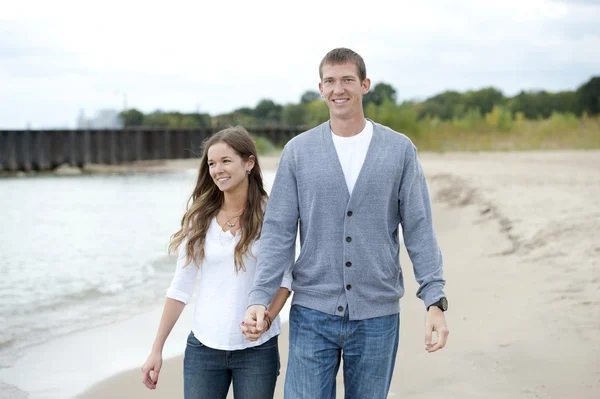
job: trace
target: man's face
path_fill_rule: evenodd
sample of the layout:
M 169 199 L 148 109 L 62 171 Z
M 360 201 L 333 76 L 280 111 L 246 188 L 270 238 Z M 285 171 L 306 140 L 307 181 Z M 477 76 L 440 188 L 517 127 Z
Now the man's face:
M 370 86 L 370 81 L 367 77 L 361 84 L 356 64 L 352 62 L 334 65 L 328 64 L 323 65 L 322 70 L 323 79 L 319 84 L 319 88 L 321 95 L 325 100 L 330 110 L 331 118 L 348 119 L 354 117 L 358 114 L 363 115 L 362 100 L 362 96 L 368 93 Z

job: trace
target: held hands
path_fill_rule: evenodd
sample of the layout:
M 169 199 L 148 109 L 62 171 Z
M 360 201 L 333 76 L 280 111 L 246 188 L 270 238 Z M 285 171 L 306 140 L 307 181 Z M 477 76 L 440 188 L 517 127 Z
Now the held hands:
M 148 358 L 142 367 L 142 382 L 147 388 L 152 390 L 156 389 L 157 384 L 159 375 L 162 365 L 162 353 L 152 351 Z
M 253 305 L 248 307 L 244 319 L 240 325 L 240 330 L 249 341 L 257 341 L 263 333 L 270 329 L 272 322 L 269 312 L 261 305 Z
M 430 353 L 431 353 L 443 348 L 446 344 L 449 333 L 446 323 L 444 312 L 436 306 L 431 306 L 426 316 L 425 329 L 425 350 Z M 432 343 L 432 334 L 435 330 L 437 337 L 437 343 Z

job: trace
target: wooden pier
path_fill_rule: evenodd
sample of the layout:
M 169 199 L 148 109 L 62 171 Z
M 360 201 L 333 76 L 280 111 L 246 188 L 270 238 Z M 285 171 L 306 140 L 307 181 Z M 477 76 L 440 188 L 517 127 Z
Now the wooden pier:
M 202 141 L 219 129 L 173 129 L 127 128 L 118 130 L 0 130 L 0 171 L 10 171 L 51 170 L 64 164 L 77 167 L 89 164 L 118 164 L 142 160 L 180 159 L 197 157 Z M 252 135 L 266 138 L 275 144 L 284 144 L 290 139 L 304 130 L 300 127 L 247 128 Z

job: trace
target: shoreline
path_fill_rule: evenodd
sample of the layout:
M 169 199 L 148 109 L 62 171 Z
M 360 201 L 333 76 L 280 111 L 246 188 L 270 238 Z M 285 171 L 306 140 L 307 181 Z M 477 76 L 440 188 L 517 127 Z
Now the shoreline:
M 189 158 L 185 159 L 161 160 L 151 160 L 137 161 L 113 165 L 88 163 L 80 167 L 64 164 L 52 170 L 40 171 L 0 171 L 0 178 L 27 178 L 57 176 L 78 176 L 101 175 L 126 174 L 144 174 L 167 173 L 175 173 L 187 170 L 197 170 L 199 165 L 200 158 Z M 275 170 L 277 166 L 280 154 L 265 155 L 260 155 L 261 169 L 266 170 Z
M 197 171 L 200 158 L 188 158 L 184 159 L 144 160 L 111 165 L 107 164 L 96 164 L 92 163 L 86 164 L 81 167 L 64 164 L 52 170 L 42 171 L 0 171 L 0 178 L 26 178 L 56 176 L 79 176 L 100 175 L 133 174 L 175 173 L 185 171 Z M 442 157 L 451 157 L 455 156 L 462 157 L 478 156 L 489 157 L 503 157 L 509 154 L 517 158 L 534 156 L 538 155 L 547 158 L 559 158 L 565 154 L 571 156 L 578 154 L 600 154 L 600 149 L 541 149 L 537 150 L 503 150 L 493 151 L 485 150 L 463 151 L 419 151 L 419 159 Z M 266 155 L 259 155 L 262 171 L 269 170 L 275 172 L 279 163 L 280 151 Z
M 11 392 L 11 398 L 56 398 L 77 397 L 98 385 L 104 385 L 103 381 L 114 379 L 125 373 L 131 372 L 138 373 L 141 365 L 149 353 L 163 309 L 163 303 L 134 317 L 90 329 L 79 331 L 53 339 L 40 345 L 29 347 L 13 366 L 0 370 L 0 397 Z M 165 363 L 182 357 L 187 337 L 191 328 L 194 309 L 193 305 L 185 307 L 183 312 L 168 338 L 163 351 Z M 289 303 L 283 308 L 280 318 L 283 326 L 288 323 Z M 65 350 L 70 354 L 85 354 L 85 356 L 64 356 Z M 65 387 L 65 378 L 71 382 Z M 33 379 L 27 377 L 43 376 Z M 195 295 L 190 302 L 194 303 Z M 90 342 L 95 343 L 90 348 Z
M 134 367 L 138 368 L 139 358 L 147 356 L 146 350 L 151 347 L 162 310 L 162 304 L 149 311 L 143 312 L 136 316 L 94 328 L 79 331 L 52 339 L 40 345 L 28 347 L 10 368 L 0 369 L 0 381 L 28 394 L 30 399 L 41 398 L 66 398 L 75 396 L 101 380 Z M 186 324 L 190 325 L 194 309 L 186 307 L 164 348 L 165 357 L 177 356 L 181 351 L 181 342 L 185 343 L 189 328 L 185 328 Z

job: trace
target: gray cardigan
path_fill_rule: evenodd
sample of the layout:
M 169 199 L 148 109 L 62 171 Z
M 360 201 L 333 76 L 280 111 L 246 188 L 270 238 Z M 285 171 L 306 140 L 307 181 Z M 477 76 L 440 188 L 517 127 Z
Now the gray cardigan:
M 428 306 L 445 296 L 441 253 L 433 230 L 430 201 L 425 179 L 414 144 L 405 136 L 373 121 L 374 131 L 365 161 L 351 195 L 348 191 L 343 173 L 331 135 L 330 124 L 326 122 L 290 140 L 283 150 L 266 211 L 253 289 L 250 293 L 249 304 L 268 304 L 278 289 L 286 266 L 294 262 L 296 237 L 299 225 L 301 250 L 293 268 L 293 303 L 329 314 L 342 316 L 348 307 L 350 320 L 359 320 L 399 313 L 399 300 L 404 294 L 403 277 L 399 256 L 400 247 L 398 226 L 402 226 L 404 241 L 414 268 L 415 277 L 420 286 L 416 294 Z

